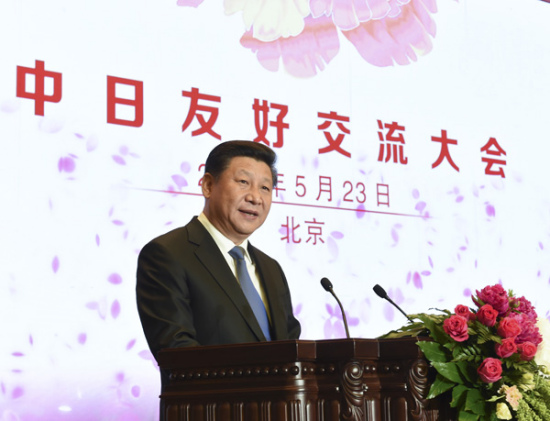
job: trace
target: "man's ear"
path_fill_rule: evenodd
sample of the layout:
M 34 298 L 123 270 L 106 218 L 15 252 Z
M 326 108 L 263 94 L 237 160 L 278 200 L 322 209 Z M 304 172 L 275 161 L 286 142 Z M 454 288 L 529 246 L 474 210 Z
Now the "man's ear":
M 201 185 L 202 193 L 205 198 L 209 198 L 211 194 L 213 185 L 215 181 L 214 177 L 209 173 L 205 173 L 203 177 Z

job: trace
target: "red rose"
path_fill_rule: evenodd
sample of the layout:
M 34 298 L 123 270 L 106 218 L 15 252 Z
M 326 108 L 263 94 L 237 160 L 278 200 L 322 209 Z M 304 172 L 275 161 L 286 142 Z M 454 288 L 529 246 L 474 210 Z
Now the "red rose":
M 463 342 L 469 338 L 468 331 L 467 319 L 463 317 L 455 315 L 453 315 L 448 318 L 444 320 L 443 327 L 445 332 L 450 335 L 452 339 L 458 342 Z
M 498 356 L 502 358 L 507 358 L 509 357 L 518 351 L 518 348 L 515 342 L 514 338 L 508 338 L 503 340 L 501 344 L 496 344 L 495 346 L 495 350 Z
M 475 314 L 471 312 L 469 308 L 467 306 L 463 305 L 457 305 L 455 309 L 455 314 L 459 316 L 461 316 L 467 319 L 468 320 L 474 320 L 475 318 Z
M 478 320 L 479 321 L 486 326 L 492 327 L 496 324 L 496 320 L 498 315 L 498 311 L 496 311 L 491 305 L 487 304 L 480 307 L 476 315 Z
M 502 364 L 499 359 L 491 358 L 486 358 L 478 368 L 477 371 L 480 378 L 484 383 L 493 383 L 501 379 L 502 371 Z
M 498 327 L 497 332 L 501 337 L 506 338 L 516 338 L 521 332 L 521 328 L 517 320 L 509 317 L 504 317 L 500 322 Z
M 521 360 L 525 361 L 529 361 L 532 360 L 537 352 L 537 346 L 534 344 L 530 342 L 526 342 L 522 343 L 517 346 L 519 353 L 520 351 L 520 356 Z

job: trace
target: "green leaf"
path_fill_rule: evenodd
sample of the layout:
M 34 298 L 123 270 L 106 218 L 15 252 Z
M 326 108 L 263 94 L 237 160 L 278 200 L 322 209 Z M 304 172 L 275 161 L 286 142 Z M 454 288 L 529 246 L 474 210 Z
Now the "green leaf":
M 463 411 L 460 411 L 458 415 L 458 421 L 478 421 L 479 419 L 479 415 L 478 415 Z
M 478 380 L 478 376 L 476 368 L 466 362 L 456 362 L 457 366 L 461 374 L 463 379 L 464 379 L 471 384 L 475 384 Z
M 459 372 L 458 368 L 457 363 L 451 362 L 435 362 L 431 364 L 441 375 L 455 383 L 463 384 L 463 380 Z
M 447 355 L 444 348 L 440 344 L 436 342 L 426 341 L 421 341 L 416 343 L 420 348 L 424 355 L 429 361 L 434 362 L 445 362 L 448 360 Z
M 432 399 L 447 391 L 456 385 L 456 383 L 450 381 L 442 376 L 438 374 L 430 389 L 427 399 Z
M 457 385 L 457 386 L 453 388 L 452 395 L 452 400 L 450 404 L 452 408 L 462 407 L 464 403 L 466 398 L 466 394 L 468 390 L 467 386 L 461 385 Z
M 465 409 L 479 415 L 485 415 L 485 402 L 481 393 L 478 389 L 468 389 L 465 405 Z

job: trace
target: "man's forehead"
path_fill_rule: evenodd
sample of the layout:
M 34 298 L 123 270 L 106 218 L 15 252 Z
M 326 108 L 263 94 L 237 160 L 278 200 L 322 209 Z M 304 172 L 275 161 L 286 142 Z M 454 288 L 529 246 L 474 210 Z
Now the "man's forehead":
M 242 157 L 235 157 L 230 160 L 228 167 L 228 169 L 231 168 L 235 171 L 241 171 L 249 173 L 256 172 L 251 170 L 247 164 L 247 163 L 251 163 L 260 164 L 260 167 L 265 167 L 266 173 L 269 173 L 271 179 L 271 169 L 268 164 L 263 161 L 248 157 Z

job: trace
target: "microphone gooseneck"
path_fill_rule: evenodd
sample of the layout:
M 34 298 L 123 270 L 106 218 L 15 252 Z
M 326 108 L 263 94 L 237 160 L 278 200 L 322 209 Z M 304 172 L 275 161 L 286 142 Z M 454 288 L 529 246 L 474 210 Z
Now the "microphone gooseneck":
M 340 308 L 343 317 L 343 321 L 346 333 L 347 338 L 349 339 L 350 337 L 348 325 L 346 315 L 343 307 L 340 301 L 336 295 L 333 290 L 333 287 L 331 282 L 328 278 L 324 277 L 321 280 L 321 284 L 326 291 L 331 293 L 333 295 L 337 302 Z
M 395 303 L 393 301 L 388 295 L 384 289 L 384 288 L 377 284 L 373 287 L 374 292 L 380 297 L 387 300 L 404 315 L 409 321 L 409 322 L 414 323 L 412 319 L 410 319 L 408 315 Z

